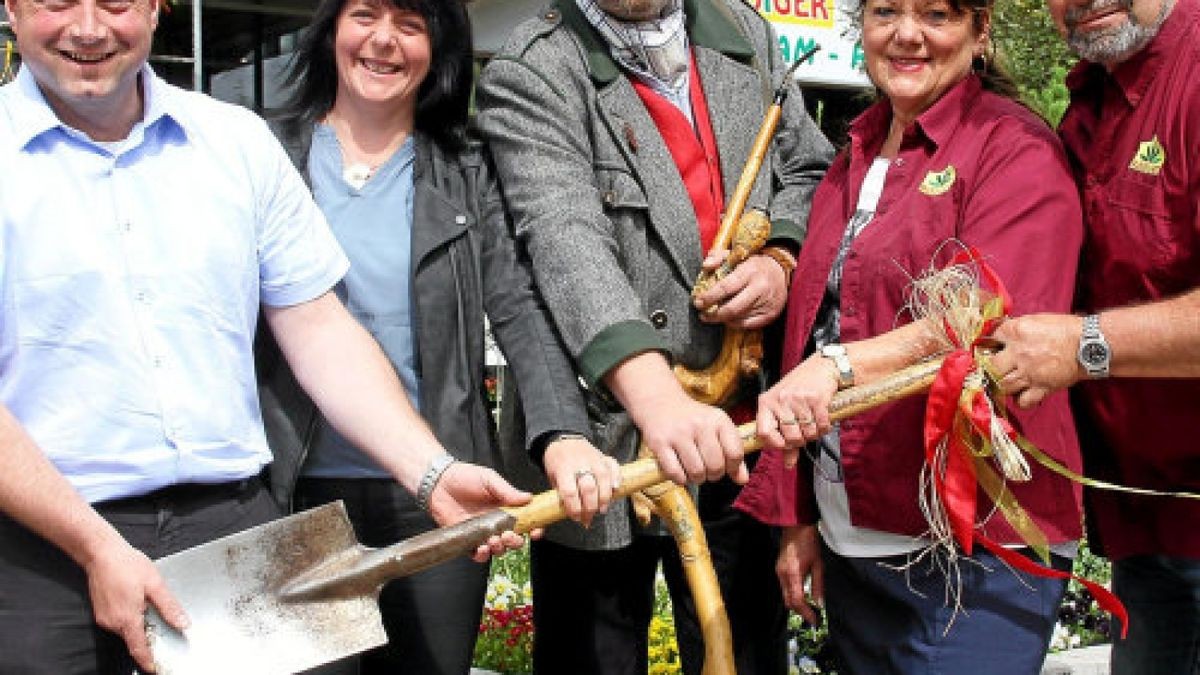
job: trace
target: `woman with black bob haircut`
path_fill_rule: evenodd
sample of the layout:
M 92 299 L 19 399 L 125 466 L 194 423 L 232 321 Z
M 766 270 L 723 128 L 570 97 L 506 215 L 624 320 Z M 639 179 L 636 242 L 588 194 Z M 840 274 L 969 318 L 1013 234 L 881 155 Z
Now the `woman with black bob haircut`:
M 448 461 L 459 460 L 497 467 L 499 454 L 485 387 L 485 314 L 520 390 L 526 413 L 527 443 L 544 448 L 546 464 L 596 477 L 590 490 L 562 493 L 566 512 L 585 523 L 609 502 L 619 467 L 583 439 L 589 425 L 573 372 L 511 238 L 500 191 L 485 152 L 468 141 L 466 130 L 473 63 L 469 21 L 462 0 L 323 0 L 295 55 L 289 81 L 295 88 L 283 115 L 273 123 L 352 264 L 336 291 L 349 310 L 380 343 L 414 404 L 448 452 L 414 485 L 396 485 L 390 474 L 326 424 L 271 345 L 261 346 L 258 361 L 264 419 L 276 459 L 272 468 L 272 489 L 283 504 L 301 510 L 342 499 L 360 540 L 370 547 L 384 546 L 434 528 L 443 514 L 427 513 L 427 498 Z M 435 675 L 468 673 L 487 584 L 487 566 L 462 558 L 386 585 L 380 599 L 389 645 L 334 666 L 340 672 Z
M 428 64 L 428 72 L 416 93 L 415 128 L 447 150 L 461 150 L 464 146 L 473 71 L 472 31 L 465 5 L 461 0 L 386 0 L 375 5 L 388 5 L 423 16 L 431 52 L 438 56 Z M 287 83 L 296 88 L 286 104 L 280 121 L 285 125 L 310 126 L 324 118 L 334 105 L 338 78 L 334 44 L 338 19 L 350 0 L 341 0 L 320 3 L 294 54 Z

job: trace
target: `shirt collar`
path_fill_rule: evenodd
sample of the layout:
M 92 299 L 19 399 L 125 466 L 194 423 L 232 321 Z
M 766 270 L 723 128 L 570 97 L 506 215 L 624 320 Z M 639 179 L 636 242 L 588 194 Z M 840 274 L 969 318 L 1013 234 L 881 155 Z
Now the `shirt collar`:
M 15 125 L 17 147 L 25 148 L 35 139 L 50 131 L 58 129 L 68 132 L 69 127 L 62 123 L 51 108 L 30 69 L 21 67 L 13 84 L 16 102 L 12 109 Z M 186 132 L 184 109 L 168 85 L 158 77 L 148 65 L 144 64 L 139 74 L 144 93 L 144 111 L 140 126 L 145 129 L 161 119 L 169 120 Z
M 1200 19 L 1200 3 L 1190 0 L 1176 0 L 1175 5 L 1158 32 L 1145 47 L 1116 66 L 1111 73 L 1111 77 L 1131 107 L 1136 107 L 1158 74 L 1165 62 L 1175 53 L 1183 48 L 1183 42 L 1191 29 Z M 1066 85 L 1073 93 L 1082 90 L 1107 72 L 1100 64 L 1081 60 L 1066 78 Z
M 748 65 L 754 58 L 753 47 L 737 26 L 733 18 L 721 0 L 683 0 L 686 30 L 691 45 L 711 48 Z M 578 36 L 586 52 L 592 77 L 599 83 L 608 83 L 620 76 L 620 69 L 614 61 L 607 44 L 591 25 L 573 0 L 556 0 L 555 5 L 561 15 L 563 23 Z
M 971 74 L 950 88 L 914 121 L 913 133 L 921 133 L 938 146 L 944 144 L 961 124 L 970 106 L 976 99 L 983 85 L 977 75 Z M 886 98 L 882 98 L 852 122 L 849 134 L 864 152 L 871 149 L 862 146 L 862 142 L 882 143 L 886 137 L 892 113 L 890 104 Z

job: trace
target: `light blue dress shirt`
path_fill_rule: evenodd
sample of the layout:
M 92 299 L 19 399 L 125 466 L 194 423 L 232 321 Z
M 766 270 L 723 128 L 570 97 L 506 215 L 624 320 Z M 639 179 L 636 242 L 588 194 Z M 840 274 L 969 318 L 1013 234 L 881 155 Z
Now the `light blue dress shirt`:
M 254 475 L 270 460 L 257 399 L 251 347 L 260 303 L 284 307 L 320 297 L 340 279 L 349 266 L 303 182 L 264 123 L 252 112 L 168 85 L 144 67 L 140 75 L 145 93 L 144 116 L 123 144 L 104 146 L 61 124 L 51 111 L 27 68 L 0 93 L 0 396 L 59 470 L 91 502 L 143 494 L 175 483 L 232 481 Z
M 415 360 L 416 355 L 411 296 L 411 244 L 413 211 L 415 143 L 412 136 L 358 189 L 343 179 L 343 160 L 340 145 L 331 127 L 320 123 L 314 130 L 310 148 L 308 170 L 316 202 L 326 216 L 332 230 L 353 265 L 335 289 L 350 312 L 380 344 L 403 383 L 413 405 L 419 410 L 420 400 Z M 391 479 L 391 475 L 322 420 L 304 468 L 304 475 L 325 478 L 374 478 Z

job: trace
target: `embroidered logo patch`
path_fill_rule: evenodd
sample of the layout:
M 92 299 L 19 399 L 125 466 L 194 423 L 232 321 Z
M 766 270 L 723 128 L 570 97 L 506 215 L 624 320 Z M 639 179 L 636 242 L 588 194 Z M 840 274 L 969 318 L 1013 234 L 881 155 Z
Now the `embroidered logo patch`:
M 1141 142 L 1134 156 L 1129 165 L 1129 169 L 1151 175 L 1158 175 L 1165 162 L 1165 150 L 1155 135 L 1151 140 Z
M 941 195 L 950 190 L 956 179 L 956 171 L 953 165 L 948 165 L 942 172 L 929 171 L 918 188 L 923 193 L 930 196 L 936 196 Z

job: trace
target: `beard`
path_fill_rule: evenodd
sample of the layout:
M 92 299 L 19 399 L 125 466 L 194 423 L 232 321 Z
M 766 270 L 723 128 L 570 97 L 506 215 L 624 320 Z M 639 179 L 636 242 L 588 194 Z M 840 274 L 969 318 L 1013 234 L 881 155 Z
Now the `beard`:
M 604 11 L 617 19 L 636 22 L 653 20 L 660 17 L 665 7 L 669 4 L 668 0 L 596 0 L 596 5 Z
M 1173 0 L 1164 0 L 1158 16 L 1148 23 L 1141 23 L 1132 11 L 1133 0 L 1096 0 L 1085 7 L 1075 6 L 1068 8 L 1064 16 L 1064 23 L 1067 30 L 1066 44 L 1081 58 L 1097 63 L 1109 65 L 1121 62 L 1147 45 L 1158 32 L 1173 4 Z M 1087 17 L 1114 8 L 1126 11 L 1127 20 L 1113 27 L 1082 32 L 1078 30 L 1078 23 Z

